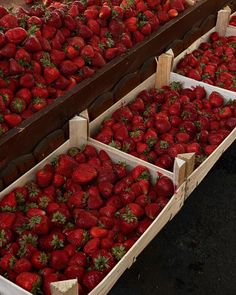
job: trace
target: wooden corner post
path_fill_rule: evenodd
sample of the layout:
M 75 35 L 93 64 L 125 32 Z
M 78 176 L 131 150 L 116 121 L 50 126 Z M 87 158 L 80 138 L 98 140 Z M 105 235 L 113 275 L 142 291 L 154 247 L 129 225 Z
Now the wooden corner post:
M 218 14 L 216 24 L 216 32 L 218 32 L 220 36 L 225 36 L 227 27 L 228 26 L 231 12 L 231 10 L 229 6 L 227 6 L 222 10 L 218 11 Z
M 157 64 L 156 76 L 155 83 L 155 88 L 157 88 L 158 89 L 170 84 L 170 74 L 172 70 L 173 62 L 173 55 L 168 53 L 164 53 L 159 56 Z
M 88 134 L 88 120 L 85 118 L 78 116 L 76 116 L 69 121 L 69 138 L 70 146 L 73 147 L 77 147 L 87 142 Z

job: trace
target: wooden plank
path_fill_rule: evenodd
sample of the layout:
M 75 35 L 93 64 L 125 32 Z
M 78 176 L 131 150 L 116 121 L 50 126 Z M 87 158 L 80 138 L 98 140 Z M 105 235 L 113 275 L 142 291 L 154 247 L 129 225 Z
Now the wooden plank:
M 71 279 L 73 280 L 69 280 L 54 282 L 50 284 L 51 294 L 54 295 L 79 295 L 78 290 L 78 284 L 77 279 Z
M 215 27 L 216 32 L 218 32 L 220 36 L 225 36 L 228 24 L 229 24 L 230 14 L 231 14 L 231 10 L 229 6 L 226 6 L 224 9 L 219 11 L 218 13 L 216 25 L 216 29 Z
M 173 62 L 173 55 L 168 53 L 163 53 L 165 54 L 161 54 L 158 59 L 156 75 L 155 88 L 159 89 L 162 88 L 162 87 L 170 84 L 170 74 L 172 70 Z
M 178 187 L 185 181 L 186 165 L 185 161 L 182 160 L 178 158 L 175 158 L 174 166 L 173 170 L 174 180 L 174 184 Z
M 178 154 L 177 157 L 178 158 L 185 161 L 186 166 L 185 169 L 185 178 L 187 177 L 193 172 L 195 164 L 195 153 L 186 153 L 182 154 Z

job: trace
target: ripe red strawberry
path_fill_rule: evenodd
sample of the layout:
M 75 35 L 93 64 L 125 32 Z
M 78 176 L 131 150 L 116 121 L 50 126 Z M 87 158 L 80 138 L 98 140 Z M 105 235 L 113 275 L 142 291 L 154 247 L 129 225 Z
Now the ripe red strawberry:
M 47 106 L 47 102 L 46 99 L 38 97 L 39 98 L 35 98 L 32 100 L 31 107 L 32 111 L 36 112 L 39 111 Z
M 90 256 L 98 250 L 100 245 L 100 239 L 98 238 L 92 238 L 94 239 L 90 239 L 85 245 L 83 249 L 83 252 L 88 255 Z
M 42 250 L 46 251 L 63 248 L 64 247 L 65 237 L 62 233 L 56 232 L 58 233 L 53 233 L 53 232 L 46 236 L 42 236 L 39 241 L 40 247 Z
M 88 190 L 88 198 L 87 205 L 89 209 L 98 209 L 103 206 L 103 201 L 101 197 L 100 196 L 98 188 L 95 186 L 91 186 Z
M 78 247 L 84 246 L 88 239 L 88 232 L 82 229 L 74 229 L 76 230 L 71 230 L 66 233 L 66 235 L 68 242 Z
M 223 97 L 220 93 L 213 91 L 209 96 L 208 98 L 211 105 L 211 106 L 216 107 L 221 107 L 223 105 L 224 101 Z
M 95 270 L 90 270 L 86 272 L 83 278 L 83 284 L 89 291 L 95 288 L 103 278 L 104 276 L 103 272 Z
M 64 154 L 60 154 L 57 159 L 56 158 L 54 162 L 56 163 L 55 170 L 55 172 L 63 176 L 67 177 L 71 177 L 72 173 L 74 169 L 75 168 L 76 168 L 78 164 L 77 163 L 73 157 L 69 157 L 71 156 Z
M 32 267 L 32 266 L 29 260 L 25 258 L 19 258 L 21 259 L 17 260 L 16 261 L 13 268 L 16 273 L 19 274 L 23 272 L 27 272 L 31 271 Z
M 58 208 L 57 210 L 53 211 L 50 215 L 50 220 L 52 225 L 56 227 L 63 227 L 66 223 L 68 220 L 70 216 L 70 214 L 67 208 Z
M 88 229 L 92 227 L 97 226 L 98 222 L 98 218 L 91 213 L 84 210 L 79 210 L 75 209 L 73 212 L 73 216 L 76 222 L 76 225 L 80 228 L 84 229 Z
M 60 67 L 60 71 L 62 74 L 66 76 L 75 74 L 78 69 L 78 66 L 71 61 L 69 60 L 65 60 L 61 62 Z
M 27 73 L 22 76 L 21 77 L 19 82 L 21 86 L 29 89 L 33 87 L 35 84 L 35 80 L 33 75 L 29 73 Z
M 148 218 L 152 219 L 152 220 L 156 218 L 161 211 L 161 207 L 156 203 L 150 203 L 152 204 L 147 204 L 147 206 L 145 208 L 145 214 L 146 214 Z
M 77 183 L 83 184 L 87 183 L 91 181 L 95 178 L 97 177 L 97 171 L 94 167 L 90 165 L 85 163 L 80 163 L 82 164 L 78 164 L 77 166 L 74 170 L 72 174 L 72 180 Z
M 86 268 L 87 262 L 87 257 L 85 253 L 81 251 L 82 252 L 77 252 L 71 257 L 69 262 L 68 265 L 74 265 L 79 266 L 84 268 L 85 266 Z
M 50 253 L 50 265 L 53 269 L 58 270 L 65 269 L 68 264 L 69 260 L 69 256 L 65 250 L 55 250 Z
M 36 182 L 39 186 L 39 187 L 43 188 L 49 186 L 51 183 L 53 179 L 53 171 L 52 171 L 45 166 L 45 167 L 37 171 L 36 176 Z
M 31 262 L 34 268 L 38 270 L 44 269 L 48 264 L 49 256 L 44 252 L 42 252 L 38 251 L 34 253 L 31 258 Z
M 15 211 L 17 205 L 17 201 L 16 197 L 15 192 L 12 192 L 8 193 L 8 194 L 4 196 L 0 202 L 1 211 L 7 211 L 12 212 L 10 211 Z
M 16 27 L 11 29 L 10 29 L 5 33 L 5 37 L 6 37 L 8 42 L 12 43 L 19 44 L 25 40 L 27 36 L 27 31 L 24 29 L 20 27 Z
M 7 43 L 7 44 L 3 46 L 0 50 L 0 56 L 2 56 L 8 58 L 14 58 L 15 55 L 17 50 L 16 45 L 13 43 Z
M 16 278 L 16 284 L 23 288 L 24 289 L 32 293 L 34 293 L 38 291 L 41 284 L 41 278 L 38 274 L 29 272 L 21 272 Z
M 65 268 L 64 273 L 66 277 L 66 279 L 78 279 L 78 282 L 81 282 L 84 275 L 85 270 L 84 269 L 83 267 L 75 265 L 71 265 Z
M 5 14 L 7 15 L 2 16 L 0 20 L 0 26 L 6 29 L 10 29 L 13 28 L 18 27 L 18 20 L 15 15 L 9 14 Z
M 22 120 L 21 116 L 17 114 L 10 113 L 5 115 L 4 114 L 4 119 L 7 124 L 11 127 L 13 128 L 14 127 L 20 124 Z
M 10 253 L 5 254 L 2 258 L 1 256 L 0 265 L 1 269 L 5 270 L 6 271 L 10 269 L 13 269 L 14 265 L 16 261 L 16 257 L 12 254 Z
M 108 230 L 107 229 L 96 226 L 94 227 L 92 227 L 89 232 L 92 238 L 105 238 L 107 236 L 108 232 Z
M 10 74 L 14 76 L 15 75 L 19 75 L 23 73 L 24 73 L 24 67 L 19 64 L 15 59 L 11 58 L 10 58 L 9 62 L 10 62 L 9 66 L 9 70 Z
M 155 185 L 155 190 L 159 196 L 171 197 L 174 193 L 174 187 L 172 182 L 168 177 L 164 176 L 161 176 L 157 181 Z
M 134 215 L 132 211 L 128 208 L 126 208 L 124 213 L 121 214 L 120 219 L 120 229 L 121 233 L 126 234 L 124 235 L 129 234 L 135 230 L 137 228 L 138 224 L 138 219 L 136 215 Z

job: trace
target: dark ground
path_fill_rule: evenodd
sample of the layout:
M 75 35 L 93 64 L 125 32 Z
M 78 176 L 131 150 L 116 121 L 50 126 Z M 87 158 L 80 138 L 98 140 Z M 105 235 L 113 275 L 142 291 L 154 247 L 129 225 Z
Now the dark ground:
M 197 295 L 236 295 L 236 142 L 227 151 L 189 198 L 182 209 L 177 215 L 146 248 L 140 255 L 134 265 L 128 270 L 123 275 L 108 295 L 184 295 L 188 294 Z

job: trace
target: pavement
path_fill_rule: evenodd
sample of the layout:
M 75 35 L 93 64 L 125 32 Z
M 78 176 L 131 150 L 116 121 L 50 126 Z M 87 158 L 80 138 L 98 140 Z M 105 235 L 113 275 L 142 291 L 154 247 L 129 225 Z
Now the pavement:
M 236 171 L 236 141 L 224 154 L 206 177 L 197 188 L 190 196 L 181 210 L 172 221 L 168 223 L 155 239 L 144 249 L 130 269 L 126 270 L 108 295 L 185 295 L 189 294 L 194 295 L 236 295 L 236 289 Z

